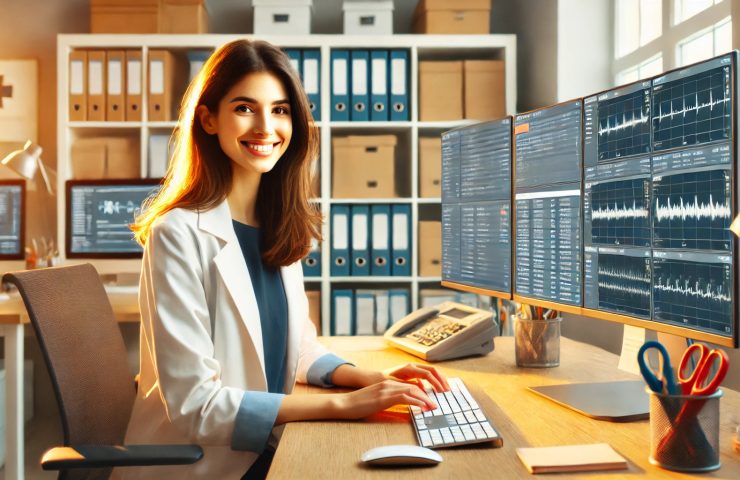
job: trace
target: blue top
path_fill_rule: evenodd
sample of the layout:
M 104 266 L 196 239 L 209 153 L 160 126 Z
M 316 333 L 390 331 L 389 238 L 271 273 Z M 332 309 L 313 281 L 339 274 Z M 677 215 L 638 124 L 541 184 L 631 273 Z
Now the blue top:
M 261 453 L 268 443 L 284 394 L 288 323 L 288 308 L 280 270 L 263 264 L 261 257 L 261 237 L 259 229 L 233 220 L 234 229 L 246 262 L 258 306 L 261 322 L 268 392 L 256 391 L 245 391 L 235 421 L 231 442 L 232 449 L 250 451 Z M 307 379 L 310 384 L 326 387 L 332 387 L 331 376 L 337 367 L 348 362 L 333 354 L 327 353 L 318 359 L 308 368 Z

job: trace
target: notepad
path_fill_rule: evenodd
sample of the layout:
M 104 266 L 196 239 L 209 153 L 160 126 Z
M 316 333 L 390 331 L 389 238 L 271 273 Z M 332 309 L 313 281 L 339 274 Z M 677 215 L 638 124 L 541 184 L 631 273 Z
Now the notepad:
M 530 473 L 536 474 L 541 473 L 589 471 L 600 470 L 618 470 L 627 468 L 627 461 L 609 445 L 605 443 L 594 444 L 530 448 L 517 448 L 517 454 Z

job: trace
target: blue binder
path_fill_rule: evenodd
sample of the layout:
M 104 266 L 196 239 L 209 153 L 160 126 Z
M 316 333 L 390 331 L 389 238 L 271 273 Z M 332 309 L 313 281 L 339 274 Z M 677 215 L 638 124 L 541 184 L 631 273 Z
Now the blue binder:
M 331 247 L 330 251 L 331 257 L 331 265 L 330 272 L 332 276 L 350 276 L 349 256 L 350 234 L 350 208 L 346 205 L 334 205 L 331 211 Z
M 320 244 L 316 239 L 312 238 L 311 241 L 311 249 L 306 257 L 302 261 L 304 277 L 321 277 L 321 255 Z
M 370 117 L 371 121 L 389 121 L 388 95 L 389 79 L 388 65 L 389 51 L 385 50 L 374 50 L 370 52 L 370 107 Z
M 411 210 L 410 205 L 406 204 L 392 205 L 392 224 L 391 228 L 392 236 L 392 266 L 391 268 L 393 276 L 410 276 L 411 272 L 410 257 L 410 238 Z
M 291 64 L 295 69 L 298 74 L 299 78 L 303 81 L 302 68 L 302 59 L 301 50 L 295 49 L 285 49 L 285 52 L 289 58 Z
M 340 289 L 332 291 L 331 320 L 330 331 L 331 335 L 354 335 L 354 322 L 353 313 L 354 309 L 353 302 L 353 291 L 348 289 Z
M 312 114 L 315 121 L 321 121 L 321 103 L 320 86 L 321 80 L 320 69 L 320 50 L 316 49 L 303 50 L 302 59 L 302 82 L 309 101 L 309 106 Z
M 350 268 L 352 276 L 366 276 L 370 274 L 369 256 L 370 246 L 369 228 L 370 224 L 369 215 L 369 205 L 353 205 L 351 208 L 351 266 Z
M 371 275 L 376 276 L 389 276 L 391 273 L 390 256 L 390 238 L 391 230 L 390 207 L 389 205 L 376 204 L 371 206 L 371 263 L 370 267 Z
M 409 291 L 404 289 L 391 289 L 389 293 L 390 325 L 392 325 L 410 313 L 410 300 Z
M 331 101 L 332 105 L 331 116 L 331 121 L 346 121 L 350 120 L 349 111 L 350 68 L 349 55 L 349 50 L 331 50 Z
M 390 121 L 406 121 L 410 120 L 409 107 L 409 54 L 408 50 L 392 50 L 390 53 L 390 104 L 391 102 L 390 117 Z
M 369 52 L 365 50 L 351 50 L 351 80 L 350 101 L 351 105 L 350 120 L 355 121 L 369 121 Z

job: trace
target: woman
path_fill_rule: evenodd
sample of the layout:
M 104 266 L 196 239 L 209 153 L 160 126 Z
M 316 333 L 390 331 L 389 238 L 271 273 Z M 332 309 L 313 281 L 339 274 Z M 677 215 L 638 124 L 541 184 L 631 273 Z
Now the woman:
M 285 53 L 268 43 L 240 40 L 225 45 L 213 54 L 191 85 L 183 101 L 172 161 L 159 193 L 148 202 L 132 229 L 144 249 L 139 298 L 142 317 L 140 383 L 126 439 L 127 443 L 197 443 L 204 447 L 205 457 L 193 466 L 125 470 L 123 475 L 165 478 L 237 478 L 249 470 L 248 478 L 264 475 L 280 431 L 276 426 L 295 420 L 361 418 L 396 404 L 436 408 L 424 391 L 406 380 L 425 379 L 437 390 L 449 389 L 445 379 L 431 367 L 411 364 L 383 373 L 355 367 L 330 353 L 317 342 L 315 329 L 309 319 L 300 261 L 308 252 L 311 238 L 320 238 L 321 214 L 309 204 L 310 165 L 317 155 L 318 130 L 312 124 L 306 97 Z M 347 394 L 290 395 L 295 381 L 324 386 L 338 385 L 359 388 Z

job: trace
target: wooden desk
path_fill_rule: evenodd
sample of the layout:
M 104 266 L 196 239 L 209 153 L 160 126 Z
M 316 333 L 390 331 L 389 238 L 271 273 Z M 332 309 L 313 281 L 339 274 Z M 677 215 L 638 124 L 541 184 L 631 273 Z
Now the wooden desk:
M 0 294 L 0 335 L 4 339 L 6 379 L 5 406 L 6 429 L 5 434 L 6 455 L 5 470 L 5 480 L 21 480 L 25 478 L 24 465 L 24 414 L 23 410 L 24 388 L 24 326 L 30 322 L 25 307 L 19 293 Z M 139 322 L 137 287 L 124 287 L 114 286 L 106 288 L 114 312 L 119 322 Z
M 373 447 L 392 444 L 416 444 L 412 426 L 404 415 L 379 415 L 364 421 L 299 422 L 287 424 L 267 479 L 326 478 L 346 479 L 384 478 L 435 479 L 532 478 L 515 454 L 515 447 L 607 442 L 628 460 L 629 469 L 624 471 L 568 474 L 567 478 L 577 477 L 600 478 L 696 478 L 692 476 L 664 470 L 649 464 L 649 424 L 647 420 L 629 423 L 613 423 L 594 420 L 560 406 L 526 390 L 527 386 L 577 382 L 636 379 L 634 375 L 617 370 L 618 357 L 601 349 L 563 338 L 561 345 L 561 367 L 545 369 L 522 369 L 515 366 L 512 337 L 500 337 L 495 340 L 495 351 L 488 356 L 435 364 L 448 376 L 461 377 L 471 389 L 504 438 L 504 446 L 498 449 L 487 447 L 470 447 L 439 450 L 445 461 L 432 468 L 368 468 L 359 462 L 360 454 Z M 417 359 L 387 346 L 380 337 L 323 337 L 322 342 L 338 355 L 363 367 L 382 369 Z M 725 389 L 721 403 L 720 443 L 722 468 L 712 473 L 702 474 L 702 478 L 740 479 L 740 454 L 733 451 L 732 436 L 737 422 L 740 418 L 740 393 Z M 310 387 L 300 386 L 302 391 L 317 391 Z M 481 389 L 491 398 L 480 397 Z

